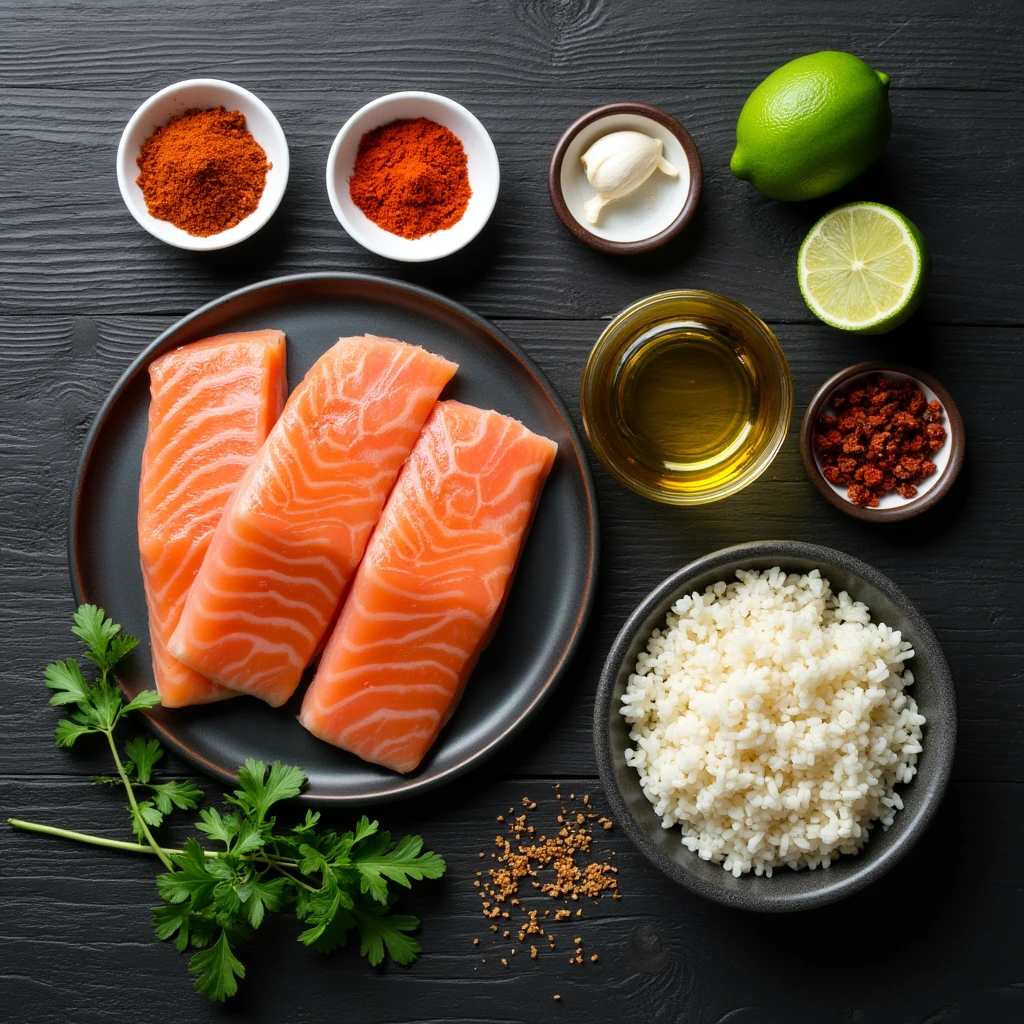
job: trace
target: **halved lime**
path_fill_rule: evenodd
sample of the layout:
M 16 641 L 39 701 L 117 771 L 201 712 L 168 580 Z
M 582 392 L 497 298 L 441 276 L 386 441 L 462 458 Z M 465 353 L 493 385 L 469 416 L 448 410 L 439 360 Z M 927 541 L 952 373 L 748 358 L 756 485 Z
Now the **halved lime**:
M 909 317 L 919 305 L 926 290 L 930 267 L 928 251 L 922 235 L 911 221 L 894 209 L 880 204 L 862 202 L 847 204 L 830 211 L 815 224 L 801 246 L 798 257 L 798 276 L 800 288 L 809 307 L 820 319 L 834 327 L 864 334 L 881 334 L 890 331 Z

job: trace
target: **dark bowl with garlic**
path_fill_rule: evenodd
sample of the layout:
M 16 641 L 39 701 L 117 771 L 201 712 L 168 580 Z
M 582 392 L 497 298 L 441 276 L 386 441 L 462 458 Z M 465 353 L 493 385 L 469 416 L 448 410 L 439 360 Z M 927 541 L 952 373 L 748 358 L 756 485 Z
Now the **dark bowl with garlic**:
M 549 164 L 548 186 L 552 204 L 560 220 L 573 235 L 599 251 L 620 254 L 643 253 L 658 247 L 679 234 L 691 220 L 700 198 L 703 180 L 701 160 L 692 138 L 679 122 L 660 109 L 647 104 L 624 102 L 600 106 L 574 121 L 558 141 Z

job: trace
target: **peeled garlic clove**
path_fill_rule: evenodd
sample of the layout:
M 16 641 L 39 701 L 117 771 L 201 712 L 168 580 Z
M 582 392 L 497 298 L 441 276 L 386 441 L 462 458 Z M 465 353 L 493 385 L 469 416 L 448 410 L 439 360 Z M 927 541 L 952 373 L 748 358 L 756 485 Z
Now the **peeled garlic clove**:
M 589 224 L 598 224 L 601 211 L 606 204 L 612 201 L 612 199 L 598 194 L 592 197 L 583 204 L 586 218 Z
M 598 194 L 584 205 L 588 223 L 597 223 L 601 209 L 610 201 L 624 197 L 637 189 L 658 169 L 670 177 L 678 176 L 678 170 L 663 157 L 663 141 L 635 131 L 617 131 L 602 137 L 592 144 L 582 156 L 581 161 L 589 183 Z

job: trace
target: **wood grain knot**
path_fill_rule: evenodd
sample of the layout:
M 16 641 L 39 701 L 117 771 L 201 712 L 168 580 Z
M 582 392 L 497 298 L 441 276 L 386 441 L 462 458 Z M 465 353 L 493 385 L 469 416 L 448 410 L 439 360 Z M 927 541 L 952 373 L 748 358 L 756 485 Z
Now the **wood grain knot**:
M 606 19 L 605 0 L 514 0 L 513 9 L 518 20 L 525 26 L 536 43 L 550 47 L 550 58 L 555 65 L 578 59 L 583 55 L 580 48 L 599 31 Z
M 667 964 L 669 955 L 654 927 L 648 924 L 644 924 L 637 927 L 632 933 L 630 939 L 630 957 L 633 968 L 641 973 L 652 974 L 661 971 Z

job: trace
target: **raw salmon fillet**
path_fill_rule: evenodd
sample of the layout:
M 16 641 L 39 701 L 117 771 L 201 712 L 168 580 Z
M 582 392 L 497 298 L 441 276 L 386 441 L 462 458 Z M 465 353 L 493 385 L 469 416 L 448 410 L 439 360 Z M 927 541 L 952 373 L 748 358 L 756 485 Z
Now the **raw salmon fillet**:
M 284 411 L 233 495 L 216 532 L 169 646 L 173 655 L 216 682 L 278 706 L 290 697 L 328 629 L 345 588 L 356 569 L 386 499 L 442 389 L 458 368 L 455 363 L 400 341 L 368 336 L 343 338 L 317 361 L 290 397 Z
M 417 767 L 456 706 L 469 675 L 495 629 L 535 508 L 557 451 L 556 444 L 499 413 L 448 401 L 438 404 L 401 473 L 373 535 L 301 709 L 299 720 L 313 734 L 370 762 L 408 773 Z
M 166 646 L 179 620 L 187 596 L 229 498 L 281 412 L 286 396 L 285 335 L 277 330 L 218 336 L 178 348 L 155 360 L 150 367 L 151 401 L 140 483 L 138 536 L 149 618 L 155 682 L 164 706 L 175 707 L 209 702 L 237 696 L 175 659 Z

